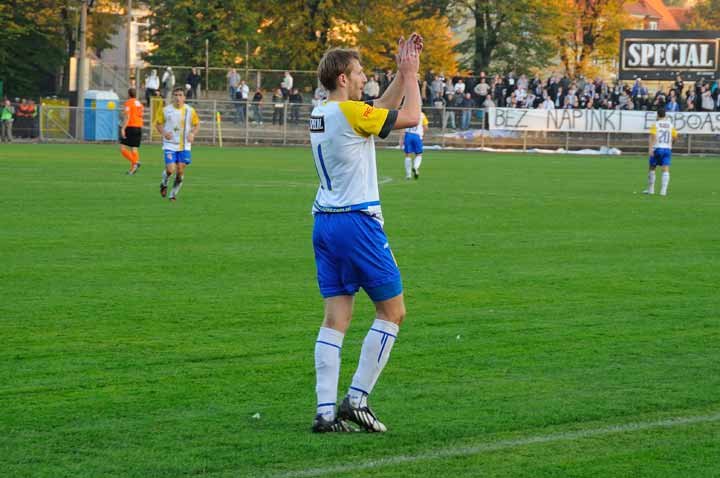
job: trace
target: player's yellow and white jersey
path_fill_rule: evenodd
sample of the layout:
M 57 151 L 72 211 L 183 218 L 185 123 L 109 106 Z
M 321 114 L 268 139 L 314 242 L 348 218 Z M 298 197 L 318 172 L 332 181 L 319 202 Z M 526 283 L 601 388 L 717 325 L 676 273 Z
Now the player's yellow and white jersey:
M 379 195 L 374 140 L 373 136 L 384 138 L 388 136 L 397 118 L 397 111 L 380 108 L 358 101 L 325 101 L 313 109 L 310 121 L 310 135 L 313 153 L 320 184 L 312 210 L 314 214 L 320 212 L 339 212 L 362 211 L 372 216 L 382 223 L 382 216 Z
M 159 110 L 155 119 L 155 123 L 163 125 L 164 130 L 172 133 L 172 139 L 168 140 L 163 137 L 163 150 L 174 151 L 187 151 L 191 150 L 191 145 L 186 139 L 192 128 L 200 122 L 199 118 L 193 106 L 185 105 L 181 108 L 177 108 L 171 104 Z
M 673 126 L 672 122 L 666 118 L 658 119 L 655 124 L 650 129 L 650 134 L 655 136 L 654 148 L 672 149 L 672 140 L 677 137 L 677 130 Z
M 424 132 L 424 128 L 429 124 L 427 118 L 424 113 L 421 113 L 421 119 L 417 126 L 405 129 L 405 133 L 415 134 L 423 138 Z

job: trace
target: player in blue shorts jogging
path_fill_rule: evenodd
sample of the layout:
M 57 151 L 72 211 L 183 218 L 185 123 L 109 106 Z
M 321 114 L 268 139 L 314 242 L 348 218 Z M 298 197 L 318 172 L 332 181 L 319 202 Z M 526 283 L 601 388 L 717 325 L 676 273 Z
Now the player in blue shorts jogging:
M 324 318 L 315 346 L 317 411 L 312 427 L 313 432 L 340 432 L 352 430 L 350 422 L 368 432 L 385 432 L 386 428 L 369 407 L 368 398 L 387 362 L 405 314 L 401 277 L 384 231 L 378 187 L 374 137 L 386 138 L 392 130 L 414 126 L 419 124 L 421 100 L 416 75 L 418 71 L 423 43 L 420 35 L 414 33 L 406 40 L 400 39 L 396 58 L 398 73 L 381 97 L 367 104 L 360 101 L 366 81 L 357 50 L 333 49 L 325 53 L 318 67 L 319 80 L 329 93 L 327 100 L 313 109 L 310 120 L 310 137 L 315 164 L 320 183 L 312 209 L 314 217 L 313 241 L 319 288 L 324 300 Z M 375 303 L 375 318 L 363 342 L 358 365 L 347 394 L 336 408 L 342 343 L 352 318 L 354 296 L 361 287 Z
M 418 180 L 420 165 L 422 164 L 423 146 L 423 137 L 428 125 L 428 121 L 424 113 L 421 113 L 421 121 L 416 125 L 410 128 L 405 128 L 402 140 L 403 148 L 405 155 L 405 161 L 406 181 L 413 177 Z
M 655 193 L 655 171 L 657 166 L 660 165 L 662 169 L 660 196 L 666 196 L 670 178 L 669 168 L 671 164 L 672 148 L 672 140 L 677 137 L 677 131 L 670 120 L 666 118 L 666 113 L 664 109 L 660 108 L 657 113 L 657 120 L 650 130 L 650 151 L 648 181 L 648 187 L 643 193 L 651 195 Z
M 200 122 L 197 113 L 193 107 L 185 104 L 185 91 L 183 87 L 176 87 L 173 91 L 173 103 L 160 110 L 155 119 L 155 127 L 163 139 L 163 152 L 165 165 L 160 186 L 160 193 L 163 198 L 167 196 L 168 182 L 171 176 L 175 175 L 175 181 L 169 196 L 169 201 L 175 201 L 184 181 L 184 173 L 186 166 L 191 163 L 191 145 L 200 127 Z

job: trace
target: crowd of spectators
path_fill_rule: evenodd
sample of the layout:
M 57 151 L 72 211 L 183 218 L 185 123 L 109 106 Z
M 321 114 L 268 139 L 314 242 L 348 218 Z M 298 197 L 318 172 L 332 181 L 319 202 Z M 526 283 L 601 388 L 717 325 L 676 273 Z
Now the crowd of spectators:
M 38 136 L 39 125 L 38 124 L 38 109 L 34 100 L 23 98 L 15 98 L 14 102 L 8 98 L 4 98 L 0 107 L 0 141 L 5 142 L 11 142 L 16 138 L 34 138 Z
M 703 79 L 686 83 L 679 75 L 673 83 L 666 82 L 664 87 L 651 91 L 641 79 L 629 82 L 608 82 L 599 78 L 592 80 L 581 77 L 574 79 L 555 74 L 548 77 L 520 75 L 514 73 L 489 75 L 483 72 L 476 76 L 447 76 L 431 69 L 418 79 L 425 107 L 430 108 L 430 117 L 444 127 L 468 129 L 474 117 L 481 118 L 479 110 L 492 107 L 503 107 L 533 109 L 594 109 L 653 110 L 662 106 L 668 111 L 720 111 L 720 80 L 708 81 Z M 229 98 L 234 106 L 234 119 L 236 123 L 252 122 L 262 124 L 261 101 L 271 101 L 272 124 L 284 124 L 288 114 L 287 122 L 299 123 L 308 100 L 297 87 L 290 72 L 286 71 L 279 82 L 266 90 L 258 88 L 253 91 L 235 68 L 230 68 L 226 75 Z M 393 79 L 393 71 L 370 73 L 363 91 L 363 100 L 372 100 L 381 96 Z M 154 71 L 146 84 L 146 96 L 166 93 L 174 81 L 171 68 L 167 68 L 161 80 Z M 200 76 L 194 67 L 185 81 L 189 99 L 196 97 Z M 324 100 L 327 94 L 320 85 L 314 90 L 311 101 L 313 106 Z
M 537 75 L 531 78 L 523 74 L 518 76 L 512 72 L 504 76 L 496 75 L 489 77 L 483 72 L 477 77 L 460 77 L 448 78 L 431 70 L 424 77 L 421 86 L 426 106 L 438 108 L 476 108 L 501 107 L 543 109 L 609 109 L 632 110 L 654 110 L 663 105 L 667 111 L 720 111 L 720 80 L 709 81 L 702 79 L 686 84 L 679 75 L 671 85 L 651 92 L 641 79 L 626 83 L 621 82 L 609 83 L 599 78 L 590 80 L 580 77 L 575 80 L 557 75 L 544 79 Z

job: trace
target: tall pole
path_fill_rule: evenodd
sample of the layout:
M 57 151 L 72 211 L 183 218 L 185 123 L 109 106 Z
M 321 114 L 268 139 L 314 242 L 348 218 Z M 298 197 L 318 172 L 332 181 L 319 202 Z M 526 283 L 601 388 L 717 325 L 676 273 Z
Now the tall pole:
M 131 86 L 132 74 L 132 59 L 131 48 L 133 43 L 132 38 L 132 0 L 127 0 L 126 15 L 126 24 L 127 33 L 126 50 L 127 78 L 127 84 L 129 88 Z
M 245 43 L 245 78 L 249 85 L 249 42 L 246 38 Z
M 209 80 L 209 39 L 206 38 L 205 43 L 205 97 L 208 98 Z
M 86 32 L 87 22 L 88 0 L 82 0 L 81 6 L 81 10 L 79 38 L 78 64 L 77 73 L 77 103 L 78 107 L 76 119 L 76 135 L 77 139 L 83 138 L 83 118 L 84 98 L 87 87 L 87 77 L 86 72 L 87 68 L 86 49 Z

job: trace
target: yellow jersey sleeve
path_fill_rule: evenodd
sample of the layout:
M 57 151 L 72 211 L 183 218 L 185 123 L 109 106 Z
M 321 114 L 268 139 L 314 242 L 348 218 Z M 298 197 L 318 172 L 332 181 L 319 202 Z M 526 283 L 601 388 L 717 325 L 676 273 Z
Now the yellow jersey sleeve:
M 427 127 L 429 123 L 427 118 L 425 114 L 424 113 L 420 113 L 422 114 L 422 125 L 426 127 Z
M 672 129 L 672 137 L 673 139 L 677 138 L 678 134 L 678 133 L 677 129 L 673 128 Z
M 358 101 L 346 101 L 338 103 L 340 108 L 353 130 L 360 136 L 367 137 L 374 135 L 384 139 L 389 135 L 397 118 L 397 111 L 378 108 L 366 103 Z
M 155 124 L 159 124 L 164 125 L 165 121 L 164 112 L 164 108 L 158 108 L 156 113 L 155 120 Z
M 197 126 L 200 122 L 200 120 L 198 115 L 195 109 L 193 107 L 191 117 L 191 125 L 193 126 Z
M 657 129 L 656 125 L 652 125 L 654 126 L 651 126 L 650 131 L 649 131 L 651 135 L 656 135 L 657 131 Z

